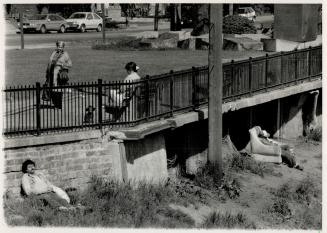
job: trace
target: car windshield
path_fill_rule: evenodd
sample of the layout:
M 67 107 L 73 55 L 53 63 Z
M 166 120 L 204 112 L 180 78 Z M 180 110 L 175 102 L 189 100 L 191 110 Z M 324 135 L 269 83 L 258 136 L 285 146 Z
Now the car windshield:
M 241 14 L 245 13 L 245 9 L 238 9 L 238 13 Z
M 73 14 L 68 18 L 71 19 L 81 19 L 85 18 L 85 14 L 79 13 L 75 13 L 77 14 Z
M 47 15 L 32 15 L 34 16 L 29 16 L 28 19 L 31 20 L 45 20 L 47 17 Z

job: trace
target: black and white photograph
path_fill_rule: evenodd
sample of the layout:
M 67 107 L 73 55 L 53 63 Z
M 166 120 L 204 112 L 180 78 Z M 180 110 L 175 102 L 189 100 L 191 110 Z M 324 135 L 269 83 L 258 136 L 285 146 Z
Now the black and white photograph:
M 2 3 L 3 66 L 1 70 L 1 103 L 3 210 L 4 225 L 11 229 L 79 228 L 179 230 L 309 230 L 322 233 L 323 228 L 323 103 L 322 2 L 292 3 L 286 2 L 191 2 L 75 1 L 8 1 Z

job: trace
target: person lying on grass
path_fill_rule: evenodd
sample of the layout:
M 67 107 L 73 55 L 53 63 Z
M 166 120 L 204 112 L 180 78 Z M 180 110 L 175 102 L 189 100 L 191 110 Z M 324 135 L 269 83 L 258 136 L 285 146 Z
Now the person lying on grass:
M 45 205 L 48 205 L 53 208 L 57 208 L 60 210 L 64 210 L 75 209 L 70 204 L 70 199 L 66 192 L 60 188 L 54 185 L 49 181 L 47 179 L 44 175 L 39 172 L 35 172 L 35 162 L 31 160 L 26 160 L 22 165 L 22 171 L 24 174 L 22 178 L 22 186 L 23 192 L 26 196 L 30 196 L 35 195 L 38 199 L 42 200 Z

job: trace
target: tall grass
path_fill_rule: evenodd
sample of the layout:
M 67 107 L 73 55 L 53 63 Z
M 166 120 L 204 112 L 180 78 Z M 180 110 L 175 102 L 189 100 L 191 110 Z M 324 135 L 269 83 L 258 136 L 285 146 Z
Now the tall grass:
M 201 226 L 203 228 L 222 228 L 251 229 L 256 229 L 256 225 L 252 222 L 248 220 L 246 216 L 242 213 L 239 213 L 235 215 L 233 215 L 229 213 L 222 214 L 218 212 L 212 212 L 212 213 L 208 215 Z
M 7 221 L 9 225 L 55 226 L 80 226 L 91 227 L 95 226 L 108 227 L 132 227 L 136 228 L 145 227 L 160 227 L 179 228 L 194 227 L 194 220 L 180 211 L 171 209 L 168 205 L 175 200 L 176 196 L 172 188 L 165 183 L 153 185 L 144 182 L 140 183 L 127 182 L 125 183 L 120 183 L 116 181 L 108 181 L 98 178 L 93 178 L 92 182 L 88 190 L 75 202 L 79 202 L 86 207 L 85 210 L 67 211 L 63 212 L 55 209 L 51 209 L 38 200 L 26 199 L 20 204 L 16 203 L 6 207 L 5 212 L 7 211 Z M 10 220 L 10 216 L 18 215 L 23 213 L 24 220 L 18 223 Z

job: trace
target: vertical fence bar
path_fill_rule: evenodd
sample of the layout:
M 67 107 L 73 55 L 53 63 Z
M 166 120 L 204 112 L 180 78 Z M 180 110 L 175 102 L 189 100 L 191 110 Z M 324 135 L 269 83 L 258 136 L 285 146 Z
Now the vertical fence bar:
M 265 61 L 265 90 L 267 93 L 268 89 L 268 66 L 269 56 L 266 52 Z
M 284 77 L 284 72 L 283 65 L 284 67 L 283 60 L 283 51 L 281 51 L 280 56 L 280 70 L 281 80 L 281 84 L 283 84 L 285 82 Z
M 193 110 L 195 110 L 197 106 L 195 105 L 197 105 L 196 100 L 196 73 L 197 75 L 196 70 L 196 69 L 193 65 L 192 70 L 192 106 Z
M 268 90 L 268 72 L 269 62 L 268 64 L 269 60 L 269 55 L 270 54 L 266 53 L 265 62 L 265 81 L 266 93 Z
M 295 70 L 295 75 L 294 73 L 295 80 L 295 84 L 297 84 L 298 74 L 298 65 L 297 56 L 298 58 L 297 53 L 298 55 L 297 49 L 295 49 L 294 56 L 295 64 L 294 62 Z
M 233 97 L 234 93 L 234 83 L 233 85 L 234 81 L 234 69 L 235 63 L 234 65 L 234 60 L 231 60 L 231 73 L 230 88 L 230 93 Z
M 36 121 L 37 131 L 37 135 L 40 135 L 41 125 L 40 108 L 40 83 L 38 82 L 36 82 Z
M 150 112 L 149 106 L 150 98 L 149 91 L 150 93 L 149 80 L 149 75 L 146 75 L 145 80 L 145 107 L 146 119 L 148 122 L 149 118 Z
M 309 81 L 311 81 L 311 58 L 312 52 L 311 54 L 312 48 L 313 47 L 309 46 L 308 57 L 308 71 Z
M 98 79 L 98 121 L 99 127 L 101 130 L 102 126 L 102 79 Z
M 252 57 L 250 57 L 249 60 L 249 88 L 250 96 L 252 96 Z
M 172 118 L 173 114 L 173 110 L 174 111 L 173 109 L 174 101 L 173 86 L 174 88 L 174 80 L 173 73 L 174 73 L 172 69 L 170 72 L 170 114 Z

